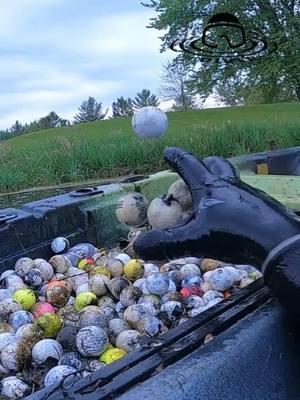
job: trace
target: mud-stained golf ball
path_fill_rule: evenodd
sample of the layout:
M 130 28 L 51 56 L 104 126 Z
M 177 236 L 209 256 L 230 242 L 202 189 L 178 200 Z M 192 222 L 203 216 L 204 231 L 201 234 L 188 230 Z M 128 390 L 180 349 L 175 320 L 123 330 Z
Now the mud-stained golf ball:
M 14 312 L 17 311 L 21 310 L 22 308 L 21 304 L 20 304 L 12 299 L 13 298 L 8 298 L 1 301 L 0 302 L 0 317 L 3 319 L 8 318 L 9 315 Z
M 77 371 L 83 368 L 84 364 L 84 360 L 82 356 L 79 353 L 75 352 L 68 352 L 63 354 L 58 363 L 58 365 L 63 365 L 71 367 L 77 370 Z
M 88 357 L 96 357 L 101 355 L 106 349 L 109 343 L 107 334 L 102 328 L 95 326 L 90 326 L 80 329 L 76 337 L 76 345 L 78 350 L 81 355 Z
M 107 255 L 103 255 L 99 253 L 95 253 L 92 257 L 93 260 L 97 266 L 100 266 L 105 267 L 106 262 L 110 259 Z
M 120 294 L 120 300 L 121 304 L 125 307 L 127 307 L 131 305 L 136 304 L 143 293 L 142 292 L 139 288 L 133 286 L 129 286 L 122 290 L 122 291 Z
M 168 292 L 169 286 L 169 278 L 165 274 L 159 273 L 155 273 L 151 275 L 149 275 L 146 279 L 145 284 L 148 291 L 152 294 L 161 296 L 166 293 Z
M 15 292 L 13 296 L 13 300 L 20 304 L 23 310 L 30 310 L 36 302 L 36 296 L 34 292 L 32 290 L 28 289 L 20 289 Z
M 15 274 L 11 274 L 5 278 L 3 283 L 4 283 L 7 288 L 7 289 L 11 289 L 13 291 L 24 288 L 27 288 L 25 284 L 24 283 L 23 278 Z
M 98 299 L 96 295 L 94 293 L 90 292 L 83 292 L 76 296 L 75 303 L 75 307 L 77 310 L 81 310 L 85 307 L 89 305 L 94 305 L 98 304 Z
M 176 287 L 177 291 L 180 291 L 181 287 L 182 287 L 181 284 L 184 278 L 183 273 L 177 270 L 172 270 L 174 271 L 169 271 L 168 274 L 169 279 L 174 282 Z
M 55 383 L 59 383 L 63 381 L 70 382 L 72 378 L 75 381 L 77 373 L 77 369 L 64 365 L 59 365 L 49 370 L 49 371 L 46 376 L 44 381 L 45 387 L 53 385 Z M 69 376 L 70 380 L 70 381 L 65 379 Z
M 15 400 L 20 399 L 29 394 L 30 392 L 30 386 L 23 380 L 13 376 L 12 376 L 2 379 L 1 384 L 1 395 L 3 396 L 7 396 L 8 399 Z
M 31 288 L 34 290 L 38 290 L 43 286 L 44 282 L 44 280 L 41 272 L 37 269 L 32 268 L 24 278 L 24 282 Z
M 89 291 L 93 293 L 97 296 L 104 296 L 107 292 L 107 286 L 110 280 L 107 276 L 101 275 L 96 274 L 96 275 L 91 276 L 89 280 Z
M 185 311 L 184 305 L 179 302 L 175 301 L 169 301 L 161 305 L 161 311 L 162 321 L 167 325 L 165 326 L 169 326 L 176 322 L 176 320 L 180 318 L 183 314 Z
M 80 313 L 79 328 L 80 329 L 90 326 L 96 326 L 101 328 L 105 330 L 108 328 L 108 320 L 101 310 L 102 309 L 97 309 L 93 310 L 89 309 L 85 310 L 85 309 Z
M 19 371 L 23 367 L 22 366 L 19 361 L 19 341 L 15 341 L 7 345 L 2 349 L 1 354 L 1 363 L 3 367 L 11 371 Z
M 56 307 L 62 307 L 66 305 L 69 299 L 70 295 L 70 293 L 67 287 L 67 285 L 64 281 L 60 281 L 56 280 L 55 281 L 51 281 L 48 285 L 47 283 L 46 292 L 46 296 L 47 302 L 51 304 Z
M 33 323 L 34 322 L 34 318 L 32 314 L 31 313 L 27 311 L 21 310 L 22 311 L 17 311 L 11 314 L 9 318 L 9 323 L 13 328 L 16 332 L 22 325 Z
M 41 273 L 44 280 L 46 282 L 51 281 L 49 280 L 53 278 L 54 272 L 53 268 L 50 263 L 49 264 L 46 260 L 39 258 L 38 258 L 34 260 L 34 268 L 38 269 Z
M 123 264 L 125 264 L 130 261 L 131 257 L 130 259 L 130 256 L 124 253 L 119 253 L 119 254 L 115 256 L 115 258 L 120 260 Z
M 110 272 L 112 278 L 120 276 L 124 275 L 123 274 L 123 262 L 118 259 L 114 258 L 111 259 L 110 259 L 106 262 L 105 266 Z
M 14 270 L 17 275 L 23 278 L 34 266 L 34 263 L 32 259 L 27 257 L 22 257 L 24 258 L 21 258 L 16 261 Z
M 60 343 L 64 350 L 68 351 L 72 351 L 76 350 L 76 338 L 78 331 L 78 330 L 77 326 L 71 325 L 70 326 L 66 326 L 62 328 L 57 337 L 56 340 Z
M 66 274 L 66 273 L 71 266 L 72 268 L 72 265 L 68 258 L 63 255 L 56 255 L 52 257 L 51 257 L 49 261 L 55 272 L 56 273 L 62 274 Z
M 212 272 L 210 276 L 210 280 L 209 280 L 214 290 L 220 291 L 224 291 L 232 287 L 233 283 L 234 283 L 234 279 L 231 272 L 224 270 L 224 268 L 220 268 L 213 271 Z
M 141 193 L 134 192 L 125 195 L 120 198 L 116 205 L 116 216 L 119 222 L 126 224 L 130 226 L 139 226 L 144 224 L 147 220 L 147 209 L 149 204 L 148 201 Z
M 36 320 L 37 325 L 42 329 L 45 338 L 55 338 L 58 334 L 62 327 L 62 322 L 60 318 L 57 314 L 49 313 L 45 313 Z
M 64 237 L 56 237 L 51 243 L 51 247 L 52 251 L 56 254 L 64 253 L 68 251 L 70 248 L 70 244 L 68 240 Z
M 161 299 L 161 304 L 163 304 L 169 301 L 174 301 L 183 302 L 184 298 L 184 297 L 181 293 L 175 292 L 168 292 L 162 296 Z
M 90 272 L 90 276 L 97 275 L 103 275 L 109 278 L 109 279 L 111 278 L 111 274 L 109 270 L 105 267 L 96 265 L 96 266 L 91 269 Z
M 130 352 L 136 350 L 138 350 L 141 346 L 138 341 L 138 340 L 141 335 L 141 333 L 135 330 L 129 329 L 131 330 L 125 330 L 123 331 L 117 336 L 116 341 L 116 347 L 121 349 L 125 351 L 126 352 Z
M 153 305 L 152 308 L 146 307 L 152 304 L 147 303 L 143 303 L 141 304 L 135 304 L 130 306 L 125 310 L 124 315 L 124 319 L 130 326 L 135 327 L 136 327 L 137 323 L 142 319 L 150 316 L 154 316 L 154 314 Z
M 140 137 L 144 139 L 152 139 L 157 138 L 163 135 L 166 131 L 168 127 L 168 121 L 167 114 L 160 109 L 154 106 L 147 106 L 141 108 L 134 112 L 131 123 L 133 131 Z
M 173 195 L 173 196 L 178 202 L 181 206 L 184 211 L 185 211 L 192 207 L 192 198 L 189 190 L 187 186 L 183 180 L 179 179 L 173 183 L 169 188 L 169 189 L 167 193 L 169 195 Z
M 143 334 L 145 334 L 152 337 L 157 336 L 161 331 L 161 327 L 162 323 L 161 322 L 158 318 L 154 317 L 147 317 L 142 319 L 137 323 L 136 328 L 137 330 Z
M 148 208 L 147 212 L 147 216 L 149 223 L 153 228 L 160 229 L 164 229 L 175 226 L 183 222 L 183 216 L 182 218 L 183 211 L 180 205 L 177 201 L 173 200 L 167 200 L 165 196 L 161 196 L 153 199 Z
M 3 333 L 12 332 L 13 334 L 14 330 L 9 324 L 5 322 L 1 322 L 0 325 L 0 334 Z
M 109 291 L 115 298 L 119 300 L 120 298 L 120 294 L 122 291 L 122 290 L 131 285 L 131 283 L 127 278 L 121 277 L 117 277 L 110 280 L 107 286 Z
M 200 267 L 203 272 L 211 271 L 216 269 L 222 267 L 223 263 L 217 260 L 212 259 L 204 258 L 201 263 Z
M 127 354 L 126 351 L 123 350 L 118 348 L 110 348 L 103 353 L 100 358 L 100 361 L 106 364 L 109 364 L 123 357 Z
M 35 344 L 32 350 L 32 356 L 33 360 L 37 366 L 38 365 L 44 363 L 47 359 L 52 358 L 58 361 L 61 357 L 63 353 L 63 349 L 60 343 L 57 341 L 53 339 L 44 339 Z

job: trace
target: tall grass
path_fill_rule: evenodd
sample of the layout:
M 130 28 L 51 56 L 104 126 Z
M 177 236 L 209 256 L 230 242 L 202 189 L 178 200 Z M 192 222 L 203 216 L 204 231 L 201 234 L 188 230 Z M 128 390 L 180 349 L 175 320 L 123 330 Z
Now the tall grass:
M 210 155 L 218 155 L 226 157 L 276 148 L 282 148 L 300 145 L 300 122 L 288 123 L 271 123 L 262 121 L 253 123 L 232 122 L 228 121 L 217 126 L 213 125 L 197 123 L 188 125 L 179 132 L 170 131 L 164 136 L 157 140 L 143 140 L 132 135 L 124 134 L 122 130 L 116 128 L 108 136 L 101 135 L 98 141 L 85 139 L 76 135 L 70 136 L 56 136 L 52 138 L 46 138 L 42 143 L 22 148 L 13 146 L 13 141 L 8 141 L 0 144 L 0 192 L 8 192 L 36 186 L 53 185 L 68 182 L 77 182 L 89 179 L 105 178 L 129 174 L 152 173 L 168 168 L 163 159 L 163 149 L 167 146 L 181 147 L 203 158 Z

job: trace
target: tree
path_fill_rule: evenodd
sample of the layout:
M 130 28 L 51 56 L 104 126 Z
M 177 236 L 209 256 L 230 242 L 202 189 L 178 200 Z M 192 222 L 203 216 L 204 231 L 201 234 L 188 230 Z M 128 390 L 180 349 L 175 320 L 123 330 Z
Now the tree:
M 10 133 L 12 136 L 16 136 L 20 135 L 24 132 L 24 128 L 21 123 L 20 123 L 17 119 L 15 123 L 10 129 Z
M 206 62 L 200 61 L 200 57 L 180 51 L 175 59 L 175 63 L 184 63 L 190 75 L 189 86 L 199 93 L 203 98 L 214 92 L 224 97 L 226 84 L 230 86 L 231 91 L 230 98 L 236 92 L 237 100 L 246 102 L 265 101 L 270 102 L 292 100 L 300 100 L 300 71 L 299 67 L 300 51 L 300 7 L 299 0 L 218 0 L 214 1 L 206 0 L 151 0 L 143 6 L 155 9 L 157 16 L 151 20 L 149 27 L 166 31 L 162 38 L 162 44 L 161 51 L 165 51 L 175 39 L 182 38 L 195 37 L 200 39 L 204 28 L 212 16 L 221 12 L 227 12 L 236 16 L 248 32 L 260 29 L 270 44 L 274 40 L 278 45 L 277 51 L 262 57 L 258 56 L 251 61 L 236 60 L 230 64 L 223 61 L 215 62 Z M 220 51 L 226 44 L 226 40 L 220 40 L 221 31 L 211 30 L 211 39 L 220 45 Z
M 113 117 L 117 117 L 132 116 L 134 111 L 133 110 L 133 103 L 132 99 L 128 98 L 126 100 L 123 96 L 119 98 L 118 97 L 117 101 L 112 103 Z
M 159 101 L 155 94 L 151 94 L 150 90 L 146 89 L 144 89 L 139 93 L 137 93 L 137 94 L 133 101 L 133 108 L 136 110 L 143 107 L 149 106 L 153 106 L 157 107 L 159 105 Z
M 188 87 L 188 76 L 185 68 L 183 64 L 177 63 L 173 63 L 169 61 L 163 67 L 162 84 L 160 90 L 160 95 L 166 100 L 174 100 L 175 102 L 173 109 L 177 111 L 193 109 L 197 108 L 194 95 L 190 91 Z
M 44 129 L 56 128 L 66 126 L 69 124 L 70 124 L 68 120 L 60 118 L 54 111 L 53 111 L 46 115 L 46 116 L 39 119 L 38 123 L 39 127 L 41 130 Z
M 74 117 L 74 123 L 82 123 L 95 121 L 103 119 L 107 115 L 108 111 L 108 109 L 107 108 L 105 112 L 102 112 L 102 104 L 101 102 L 97 102 L 93 97 L 89 97 L 88 100 L 83 102 L 79 108 L 79 112 Z

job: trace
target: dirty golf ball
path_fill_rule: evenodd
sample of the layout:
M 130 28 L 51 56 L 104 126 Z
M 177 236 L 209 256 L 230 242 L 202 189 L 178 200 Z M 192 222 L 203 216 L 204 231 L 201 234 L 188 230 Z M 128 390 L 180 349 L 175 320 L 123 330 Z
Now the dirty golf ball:
M 91 326 L 80 329 L 76 337 L 76 345 L 78 350 L 81 355 L 88 357 L 96 357 L 101 355 L 106 349 L 108 345 L 108 337 L 106 333 L 102 328 L 95 326 Z
M 219 291 L 224 291 L 228 289 L 233 285 L 234 279 L 231 272 L 227 271 L 222 268 L 220 268 L 213 271 L 212 272 L 210 276 L 210 280 L 209 280 L 211 284 L 213 289 Z
M 41 272 L 37 269 L 31 269 L 25 277 L 24 280 L 24 282 L 34 290 L 38 290 L 39 289 L 43 286 L 44 280 Z
M 113 259 L 109 259 L 105 264 L 105 267 L 109 270 L 112 277 L 115 277 L 123 275 L 123 262 L 115 258 L 111 258 Z
M 52 266 L 55 272 L 61 274 L 65 274 L 72 265 L 68 258 L 63 255 L 54 255 L 49 261 L 49 262 Z
M 18 276 L 23 277 L 34 267 L 34 263 L 32 259 L 27 257 L 23 257 L 23 258 L 18 259 L 15 265 L 15 272 Z
M 6 318 L 12 313 L 16 311 L 18 311 L 22 309 L 22 307 L 19 303 L 15 301 L 11 298 L 7 298 L 0 301 L 0 317 L 2 318 Z
M 89 271 L 95 266 L 95 263 L 93 259 L 87 258 L 83 258 L 85 259 L 80 260 L 78 264 L 78 268 L 80 269 L 88 272 Z
M 135 112 L 132 118 L 132 129 L 139 137 L 144 138 L 157 138 L 163 135 L 167 129 L 168 125 L 168 120 L 167 115 L 163 111 L 156 107 L 152 106 L 148 106 L 141 108 Z
M 30 310 L 36 302 L 36 298 L 35 294 L 32 290 L 26 289 L 21 289 L 17 291 L 16 291 L 13 296 L 13 300 L 20 304 L 23 310 Z
M 75 379 L 76 377 L 76 373 L 77 373 L 76 369 L 65 365 L 60 365 L 50 369 L 45 378 L 45 387 L 52 385 L 55 383 L 59 383 L 63 381 L 67 382 L 69 381 L 65 379 L 69 374 L 71 376 L 68 378 Z
M 89 280 L 89 290 L 97 296 L 102 296 L 106 294 L 107 292 L 107 286 L 109 282 L 109 278 L 108 277 L 104 275 L 100 275 L 96 274 L 96 275 L 91 276 Z
M 152 305 L 148 303 L 143 303 L 141 304 L 135 304 L 130 306 L 125 310 L 124 315 L 124 320 L 130 325 L 134 327 L 136 326 L 136 325 L 140 320 L 149 316 L 153 316 L 154 314 L 154 310 Z M 147 306 L 151 306 L 152 307 L 147 307 Z
M 32 314 L 31 313 L 27 311 L 21 310 L 22 311 L 17 311 L 11 314 L 9 319 L 9 323 L 13 328 L 16 332 L 22 325 L 28 324 L 34 322 L 34 318 Z
M 84 362 L 83 358 L 82 357 L 79 353 L 75 352 L 70 352 L 68 353 L 64 353 L 60 360 L 59 359 L 58 365 L 63 365 L 75 368 L 77 370 L 78 370 L 82 369 Z
M 55 280 L 47 284 L 46 291 L 46 296 L 47 302 L 51 304 L 56 307 L 62 307 L 66 305 L 69 299 L 70 295 L 69 291 L 65 282 L 63 281 L 59 281 Z
M 116 205 L 116 216 L 119 222 L 126 224 L 130 226 L 138 226 L 142 225 L 146 222 L 147 218 L 147 214 L 148 202 L 146 198 L 142 194 L 135 192 L 122 196 Z
M 108 328 L 108 320 L 107 318 L 99 308 L 95 308 L 94 310 L 87 307 L 87 309 L 82 311 L 80 316 L 79 325 L 79 329 L 81 329 L 88 326 L 97 326 L 105 330 Z
M 57 341 L 53 339 L 44 339 L 35 344 L 32 350 L 32 357 L 34 362 L 38 365 L 43 363 L 49 358 L 53 358 L 57 360 L 58 361 L 61 357 L 63 353 L 63 349 L 60 343 Z
M 167 194 L 173 196 L 178 202 L 181 206 L 183 210 L 186 210 L 192 207 L 192 198 L 189 190 L 187 186 L 183 180 L 181 179 L 180 179 L 176 181 L 170 186 Z
M 148 208 L 147 213 L 147 217 L 150 225 L 154 228 L 161 229 L 165 229 L 179 224 L 183 222 L 182 211 L 183 211 L 179 203 L 173 199 L 167 200 L 165 196 L 161 196 L 152 200 Z
M 120 300 L 121 304 L 125 307 L 127 307 L 134 304 L 138 302 L 139 299 L 142 295 L 142 291 L 138 288 L 133 286 L 129 286 L 122 290 L 122 291 L 120 294 Z
M 127 354 L 124 350 L 117 348 L 110 348 L 103 353 L 100 358 L 100 361 L 106 363 L 104 364 L 109 364 L 121 358 Z
M 62 328 L 62 329 L 59 333 L 56 339 L 60 343 L 64 350 L 68 351 L 72 351 L 76 350 L 76 336 L 78 332 L 78 330 L 77 326 L 66 326 Z
M 115 298 L 119 300 L 121 291 L 132 284 L 130 283 L 131 282 L 127 279 L 123 277 L 117 277 L 110 280 L 107 286 L 110 292 Z
M 52 251 L 56 254 L 63 253 L 68 251 L 70 247 L 70 243 L 69 242 L 66 238 L 62 237 L 57 237 L 52 241 L 51 246 Z
M 160 296 L 168 292 L 169 286 L 169 280 L 167 276 L 161 273 L 155 273 L 153 274 L 148 276 L 146 279 L 145 283 L 146 287 L 151 294 L 159 295 Z
M 12 400 L 23 398 L 25 396 L 30 393 L 30 386 L 22 380 L 16 377 L 12 376 L 11 376 L 3 379 L 2 378 L 1 385 L 2 389 L 1 390 L 1 395 L 4 396 Z
M 116 347 L 121 349 L 125 351 L 125 352 L 129 352 L 134 350 L 138 350 L 141 347 L 138 341 L 138 340 L 141 335 L 141 333 L 135 330 L 126 330 L 124 331 L 123 331 L 117 336 L 116 341 Z
M 38 269 L 40 271 L 45 282 L 47 282 L 53 277 L 54 273 L 54 272 L 53 268 L 50 263 L 49 264 L 46 260 L 39 258 L 34 260 L 34 268 Z

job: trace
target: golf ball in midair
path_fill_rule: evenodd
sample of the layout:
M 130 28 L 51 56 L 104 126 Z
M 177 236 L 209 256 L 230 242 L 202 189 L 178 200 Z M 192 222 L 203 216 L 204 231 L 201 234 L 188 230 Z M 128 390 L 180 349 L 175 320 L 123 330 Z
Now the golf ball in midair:
M 168 126 L 168 120 L 167 115 L 163 111 L 156 107 L 151 106 L 141 108 L 135 112 L 132 118 L 132 128 L 137 135 L 142 138 L 158 138 L 164 134 Z

